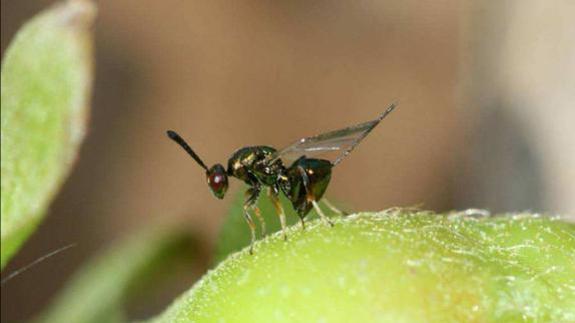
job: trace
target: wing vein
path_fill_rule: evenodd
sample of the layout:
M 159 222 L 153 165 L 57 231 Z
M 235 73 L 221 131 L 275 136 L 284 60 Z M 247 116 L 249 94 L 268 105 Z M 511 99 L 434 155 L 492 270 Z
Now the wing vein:
M 346 156 L 350 154 L 361 141 L 390 113 L 395 109 L 396 105 L 395 103 L 391 105 L 376 119 L 345 128 L 336 130 L 305 138 L 299 140 L 269 156 L 269 161 L 272 162 L 280 158 L 285 162 L 294 161 L 302 156 L 311 157 L 324 153 L 336 151 L 342 151 L 331 164 L 335 166 L 340 163 Z

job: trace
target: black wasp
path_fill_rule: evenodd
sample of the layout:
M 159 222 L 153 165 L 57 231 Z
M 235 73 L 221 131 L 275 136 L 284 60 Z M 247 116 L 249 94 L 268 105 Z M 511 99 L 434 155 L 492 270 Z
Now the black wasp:
M 280 219 L 284 239 L 287 238 L 286 229 L 285 214 L 279 200 L 280 191 L 287 196 L 300 218 L 303 229 L 305 217 L 313 207 L 326 224 L 333 225 L 318 206 L 318 202 L 324 194 L 331 178 L 332 168 L 338 164 L 390 113 L 395 109 L 396 105 L 392 103 L 377 119 L 345 128 L 301 139 L 281 150 L 277 150 L 268 146 L 257 146 L 245 147 L 238 150 L 229 158 L 227 170 L 220 163 L 208 168 L 195 152 L 190 147 L 176 132 L 169 130 L 166 134 L 184 149 L 206 172 L 208 186 L 217 198 L 223 199 L 228 187 L 228 176 L 235 177 L 245 182 L 249 187 L 246 193 L 246 199 L 244 205 L 244 216 L 251 230 L 251 239 L 250 254 L 253 249 L 253 244 L 256 238 L 255 225 L 249 211 L 253 209 L 264 226 L 263 219 L 256 205 L 257 200 L 263 187 L 267 187 L 269 196 L 275 207 Z M 334 151 L 342 151 L 333 161 L 324 159 L 310 158 L 322 153 Z M 337 211 L 328 201 L 324 200 L 327 206 Z

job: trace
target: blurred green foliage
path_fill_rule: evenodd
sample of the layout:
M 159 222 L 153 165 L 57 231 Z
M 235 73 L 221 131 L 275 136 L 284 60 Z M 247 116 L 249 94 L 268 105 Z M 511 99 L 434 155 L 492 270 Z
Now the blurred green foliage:
M 68 322 L 83 323 L 122 322 L 126 321 L 122 307 L 128 298 L 143 291 L 145 286 L 152 287 L 159 285 L 171 267 L 182 259 L 188 263 L 195 259 L 197 244 L 193 237 L 190 233 L 177 228 L 150 229 L 137 232 L 125 241 L 112 243 L 111 247 L 95 257 L 84 265 L 75 275 L 56 299 L 52 303 L 48 310 L 41 315 L 36 322 Z
M 38 15 L 23 26 L 7 50 L 2 63 L 1 78 L 1 264 L 2 268 L 35 229 L 73 164 L 85 132 L 92 75 L 91 25 L 95 10 L 92 4 L 84 1 L 71 1 L 52 8 Z

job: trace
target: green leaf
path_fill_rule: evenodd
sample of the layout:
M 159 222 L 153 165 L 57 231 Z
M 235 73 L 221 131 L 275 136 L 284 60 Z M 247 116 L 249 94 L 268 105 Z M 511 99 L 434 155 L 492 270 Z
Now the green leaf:
M 166 269 L 172 268 L 177 261 L 182 260 L 191 261 L 196 253 L 197 245 L 192 235 L 180 229 L 151 230 L 139 232 L 128 239 L 114 244 L 107 250 L 84 265 L 74 276 L 61 293 L 53 302 L 49 309 L 38 318 L 37 322 L 64 322 L 87 323 L 112 322 L 124 322 L 125 318 L 121 306 L 131 296 L 141 293 L 145 285 L 158 285 L 159 278 L 166 277 Z
M 84 135 L 88 109 L 88 103 L 92 77 L 92 57 L 90 28 L 95 12 L 95 6 L 90 2 L 76 0 L 58 5 L 40 14 L 24 25 L 7 50 L 1 67 L 1 264 L 2 268 L 36 227 L 71 168 Z
M 219 263 L 230 254 L 237 251 L 250 244 L 251 237 L 249 228 L 243 216 L 243 205 L 245 198 L 242 189 L 242 194 L 238 193 L 235 198 L 219 233 L 216 245 L 214 259 L 215 264 Z M 270 234 L 279 231 L 281 228 L 279 218 L 271 201 L 267 195 L 267 190 L 263 190 L 257 204 L 260 209 L 265 222 L 266 230 L 266 234 Z M 299 222 L 299 218 L 288 199 L 282 194 L 280 194 L 280 200 L 283 208 L 286 214 L 286 221 L 289 226 Z M 319 217 L 313 209 L 306 217 L 306 222 Z M 258 237 L 261 237 L 261 230 L 259 221 L 251 212 L 253 219 L 258 226 Z M 328 208 L 323 208 L 324 212 L 327 216 L 333 216 L 336 214 Z
M 555 219 L 523 214 L 486 218 L 469 217 L 394 209 L 378 213 L 363 213 L 337 219 L 333 229 L 315 220 L 304 233 L 297 227 L 290 228 L 290 241 L 284 242 L 278 233 L 257 243 L 254 256 L 250 256 L 246 249 L 229 257 L 171 305 L 166 312 L 152 322 L 424 322 L 540 322 L 575 322 L 575 225 Z

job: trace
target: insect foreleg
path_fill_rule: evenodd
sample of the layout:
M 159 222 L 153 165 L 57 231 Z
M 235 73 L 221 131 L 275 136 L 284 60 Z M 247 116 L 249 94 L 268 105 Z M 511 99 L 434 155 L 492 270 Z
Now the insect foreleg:
M 256 238 L 256 227 L 254 221 L 249 213 L 249 209 L 252 208 L 257 200 L 260 191 L 259 187 L 251 187 L 245 192 L 246 198 L 243 207 L 244 213 L 244 217 L 250 228 L 251 234 L 250 254 L 253 254 L 253 246 L 255 242 Z
M 279 217 L 282 229 L 282 233 L 284 240 L 287 240 L 286 225 L 286 220 L 285 213 L 279 199 L 279 190 L 278 188 L 274 186 L 275 187 L 269 187 L 268 192 L 269 197 L 273 204 Z
M 266 231 L 266 226 L 265 221 L 261 214 L 261 212 L 257 204 L 258 199 L 261 191 L 261 186 L 255 176 L 251 171 L 247 170 L 250 175 L 252 179 L 253 184 L 251 184 L 251 188 L 246 192 L 246 199 L 252 199 L 250 207 L 254 209 L 254 213 L 260 223 L 261 235 L 265 237 Z M 255 192 L 251 192 L 252 188 Z M 254 195 L 250 196 L 247 195 Z

